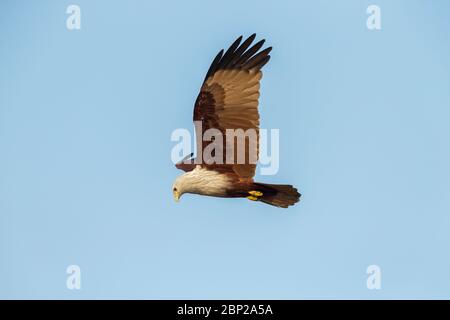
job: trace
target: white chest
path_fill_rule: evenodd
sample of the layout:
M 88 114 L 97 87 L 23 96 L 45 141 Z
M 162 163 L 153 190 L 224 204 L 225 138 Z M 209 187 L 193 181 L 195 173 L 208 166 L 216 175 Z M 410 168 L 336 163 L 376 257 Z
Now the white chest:
M 188 186 L 186 186 L 187 192 L 204 195 L 215 196 L 222 196 L 226 195 L 226 191 L 230 188 L 232 181 L 227 175 L 216 172 L 216 171 L 204 169 L 199 166 L 197 166 L 194 170 L 185 174 L 187 177 L 186 181 Z

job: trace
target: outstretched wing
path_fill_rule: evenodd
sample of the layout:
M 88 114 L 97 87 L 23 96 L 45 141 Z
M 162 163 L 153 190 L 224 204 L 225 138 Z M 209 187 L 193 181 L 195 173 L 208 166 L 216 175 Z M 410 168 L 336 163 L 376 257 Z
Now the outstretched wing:
M 247 137 L 245 145 L 245 161 L 238 164 L 237 159 L 237 139 L 231 142 L 234 146 L 234 159 L 233 164 L 224 164 L 220 166 L 214 164 L 210 165 L 215 168 L 219 167 L 223 170 L 233 171 L 241 178 L 253 178 L 255 171 L 259 148 L 259 122 L 258 103 L 260 83 L 262 76 L 261 68 L 270 60 L 271 47 L 259 51 L 266 40 L 262 40 L 251 46 L 251 45 L 257 35 L 253 34 L 241 44 L 242 36 L 237 39 L 224 54 L 222 50 L 217 54 L 208 71 L 194 107 L 194 121 L 201 121 L 201 129 L 196 126 L 196 137 L 202 137 L 205 131 L 212 128 L 220 130 L 223 136 L 223 162 L 226 163 L 226 129 L 240 129 L 244 130 L 253 129 L 256 134 L 256 143 L 250 143 Z M 203 150 L 209 145 L 203 140 L 201 154 L 196 157 L 203 155 Z

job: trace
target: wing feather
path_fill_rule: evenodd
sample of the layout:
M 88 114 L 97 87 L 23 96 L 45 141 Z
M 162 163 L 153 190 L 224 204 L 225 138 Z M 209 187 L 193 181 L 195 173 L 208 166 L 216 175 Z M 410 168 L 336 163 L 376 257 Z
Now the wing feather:
M 211 168 L 219 168 L 223 171 L 228 171 L 237 175 L 242 179 L 250 179 L 255 175 L 256 163 L 249 160 L 252 154 L 258 156 L 259 148 L 259 120 L 258 105 L 260 82 L 262 75 L 261 69 L 270 59 L 271 46 L 260 51 L 266 40 L 262 40 L 251 46 L 257 34 L 253 34 L 242 43 L 242 36 L 236 39 L 226 51 L 222 50 L 215 57 L 207 73 L 194 107 L 194 121 L 202 121 L 202 132 L 196 132 L 197 137 L 201 137 L 206 130 L 213 128 L 220 130 L 225 137 L 226 129 L 254 129 L 257 135 L 255 146 L 247 142 L 245 149 L 246 162 L 242 164 L 235 164 L 210 165 L 202 164 Z M 225 160 L 226 142 L 224 140 L 224 162 Z M 208 144 L 203 141 L 203 150 Z M 234 150 L 237 150 L 236 141 L 234 141 L 235 146 Z

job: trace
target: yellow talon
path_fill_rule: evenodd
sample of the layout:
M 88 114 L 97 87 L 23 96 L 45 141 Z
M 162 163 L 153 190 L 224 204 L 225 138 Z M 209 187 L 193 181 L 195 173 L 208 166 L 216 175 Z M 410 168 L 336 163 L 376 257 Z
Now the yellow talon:
M 248 193 L 253 196 L 255 197 L 259 197 L 263 196 L 263 193 L 259 191 L 249 191 Z
M 258 198 L 253 196 L 247 196 L 247 199 L 254 201 L 257 201 Z

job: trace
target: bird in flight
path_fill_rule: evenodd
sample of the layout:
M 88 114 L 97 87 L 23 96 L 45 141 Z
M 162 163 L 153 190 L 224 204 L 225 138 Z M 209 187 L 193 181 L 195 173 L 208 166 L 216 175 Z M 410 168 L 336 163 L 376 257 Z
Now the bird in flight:
M 258 201 L 278 207 L 286 208 L 298 202 L 301 196 L 292 185 L 284 185 L 260 183 L 253 180 L 255 173 L 259 147 L 259 119 L 258 104 L 260 81 L 262 77 L 261 69 L 269 60 L 271 47 L 260 50 L 266 40 L 262 40 L 251 46 L 257 35 L 253 34 L 243 42 L 241 36 L 233 43 L 225 53 L 222 49 L 214 59 L 207 73 L 195 103 L 193 115 L 197 140 L 197 157 L 192 159 L 192 154 L 176 164 L 177 168 L 186 172 L 177 177 L 173 185 L 173 196 L 177 202 L 184 193 L 227 198 L 244 198 L 254 201 Z M 210 139 L 205 139 L 207 132 L 212 130 L 217 134 L 222 134 L 228 138 L 229 131 L 240 132 L 254 132 L 253 139 L 251 135 L 244 136 L 242 141 L 246 142 L 244 151 L 237 149 L 237 155 L 234 151 L 240 140 L 237 136 L 233 136 L 232 142 L 228 139 L 222 141 L 215 136 Z M 209 161 L 203 159 L 205 151 L 210 151 L 212 158 L 220 161 Z M 204 140 L 210 142 L 205 145 Z

